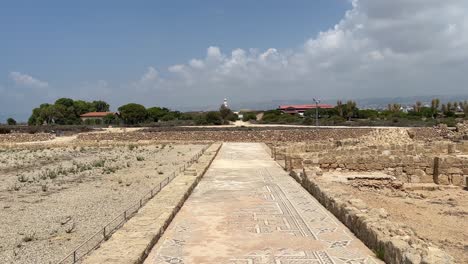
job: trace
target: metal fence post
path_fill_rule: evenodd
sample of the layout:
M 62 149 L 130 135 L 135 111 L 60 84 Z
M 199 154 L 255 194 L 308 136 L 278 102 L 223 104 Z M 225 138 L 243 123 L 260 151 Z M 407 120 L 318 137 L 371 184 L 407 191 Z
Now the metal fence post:
M 77 259 L 76 258 L 76 251 L 77 250 L 73 251 L 73 263 L 76 263 Z

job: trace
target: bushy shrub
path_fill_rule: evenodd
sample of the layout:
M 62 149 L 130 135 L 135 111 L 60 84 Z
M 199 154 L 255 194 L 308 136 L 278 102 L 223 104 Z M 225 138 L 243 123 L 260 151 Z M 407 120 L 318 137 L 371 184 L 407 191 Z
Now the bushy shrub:
M 223 120 L 220 113 L 218 112 L 212 111 L 207 113 L 205 118 L 207 123 L 210 124 L 217 125 L 221 125 L 223 124 Z
M 16 125 L 17 124 L 16 120 L 12 118 L 8 118 L 7 120 L 7 124 L 10 125 Z
M 252 112 L 247 112 L 249 113 L 243 113 L 243 116 L 242 121 L 246 122 L 252 120 L 256 120 L 257 118 L 256 119 L 256 114 Z
M 4 127 L 0 127 L 0 134 L 7 134 L 11 133 L 11 129 Z

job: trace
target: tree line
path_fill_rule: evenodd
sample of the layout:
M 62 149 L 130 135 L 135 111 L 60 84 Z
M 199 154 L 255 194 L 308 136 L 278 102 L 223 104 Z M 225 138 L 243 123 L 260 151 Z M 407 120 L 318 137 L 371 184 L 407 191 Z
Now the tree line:
M 446 123 L 450 125 L 454 125 L 457 118 L 463 118 L 468 119 L 468 101 L 456 102 L 448 102 L 442 105 L 439 99 L 435 98 L 428 104 L 424 105 L 419 101 L 410 107 L 404 107 L 400 104 L 388 104 L 387 109 L 360 109 L 355 101 L 350 100 L 346 102 L 337 101 L 336 106 L 330 109 L 318 109 L 319 116 L 321 124 L 326 125 L 333 125 L 344 124 L 351 121 L 365 125 L 389 125 L 393 124 L 404 125 L 412 125 L 416 124 L 423 125 L 434 125 L 438 123 Z M 278 110 L 264 111 L 261 123 L 273 123 L 296 124 L 311 125 L 315 124 L 316 109 L 312 109 L 305 112 L 303 116 L 286 114 Z M 247 118 L 244 112 L 244 121 L 253 119 L 253 116 L 249 114 Z
M 221 105 L 218 111 L 202 112 L 185 112 L 173 111 L 167 108 L 155 106 L 147 108 L 141 104 L 131 103 L 123 105 L 118 108 L 118 115 L 110 114 L 101 119 L 89 119 L 82 122 L 80 115 L 90 112 L 109 112 L 110 106 L 107 102 L 99 100 L 93 101 L 75 100 L 68 98 L 60 98 L 52 104 L 45 103 L 33 109 L 28 121 L 28 125 L 78 125 L 82 124 L 91 125 L 133 125 L 149 124 L 161 122 L 172 122 L 185 125 L 217 125 L 226 124 L 239 118 L 227 107 Z M 349 121 L 370 121 L 364 125 L 396 123 L 406 123 L 410 125 L 423 122 L 429 125 L 445 122 L 452 126 L 458 117 L 468 119 L 468 101 L 442 103 L 436 98 L 426 105 L 419 101 L 410 107 L 404 107 L 400 104 L 388 104 L 387 108 L 378 110 L 372 109 L 359 109 L 357 103 L 351 100 L 345 102 L 337 101 L 336 106 L 330 109 L 318 109 L 321 124 L 327 125 L 342 124 Z M 277 123 L 315 125 L 315 109 L 305 111 L 304 116 L 285 114 L 278 110 L 263 111 L 262 123 Z M 256 112 L 243 113 L 243 121 L 256 121 Z M 7 124 L 16 126 L 16 121 L 12 118 L 8 118 Z
M 202 112 L 191 112 L 185 113 L 177 111 L 173 111 L 164 107 L 151 107 L 147 108 L 140 104 L 134 103 L 130 103 L 123 105 L 118 108 L 118 114 L 111 113 L 100 119 L 88 119 L 84 121 L 80 118 L 81 115 L 91 112 L 110 112 L 110 105 L 104 101 L 93 101 L 75 100 L 68 98 L 60 98 L 52 104 L 46 103 L 42 104 L 38 107 L 33 109 L 32 113 L 28 120 L 28 125 L 78 125 L 82 124 L 91 125 L 106 125 L 113 124 L 134 125 L 147 124 L 159 122 L 180 121 L 188 125 L 192 124 L 199 125 L 219 125 L 228 123 L 237 120 L 237 116 L 228 108 L 222 105 L 218 111 Z M 8 119 L 8 124 L 16 124 L 16 121 Z
M 28 120 L 29 125 L 55 124 L 62 125 L 77 125 L 82 123 L 80 115 L 90 112 L 109 112 L 110 105 L 104 101 L 95 101 L 89 102 L 81 100 L 75 100 L 68 98 L 60 98 L 53 104 L 46 103 L 42 104 L 38 107 L 33 109 L 32 113 Z

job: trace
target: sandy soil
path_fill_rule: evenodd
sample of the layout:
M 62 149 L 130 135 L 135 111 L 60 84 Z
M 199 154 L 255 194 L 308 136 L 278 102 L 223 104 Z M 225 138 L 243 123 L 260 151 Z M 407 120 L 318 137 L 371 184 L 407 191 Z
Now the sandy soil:
M 87 146 L 64 147 L 30 146 L 21 145 L 16 148 L 0 148 L 0 263 L 55 263 L 133 203 L 170 174 L 180 165 L 189 160 L 202 149 L 203 145 L 176 145 L 172 144 L 158 145 L 129 144 L 125 145 Z
M 369 183 L 369 181 L 349 183 L 336 181 L 328 181 L 321 180 L 322 184 L 326 184 L 327 188 L 333 188 L 351 194 L 352 198 L 357 198 L 363 200 L 370 206 L 376 208 L 384 208 L 389 214 L 389 219 L 395 222 L 403 223 L 413 229 L 419 237 L 436 245 L 450 254 L 457 260 L 457 263 L 468 263 L 468 191 L 458 188 L 427 190 L 430 188 L 425 188 L 425 190 L 402 190 L 381 186 L 378 181 Z M 324 178 L 328 178 L 326 174 Z

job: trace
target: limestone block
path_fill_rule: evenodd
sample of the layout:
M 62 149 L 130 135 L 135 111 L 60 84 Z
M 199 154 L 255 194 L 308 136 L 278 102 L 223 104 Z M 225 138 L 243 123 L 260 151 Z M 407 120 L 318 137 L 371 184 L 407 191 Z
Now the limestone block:
M 415 173 L 415 168 L 411 167 L 404 167 L 403 171 L 408 174 L 410 175 L 414 175 Z
M 363 201 L 360 199 L 351 199 L 347 202 L 353 206 L 360 210 L 367 209 L 367 204 Z
M 425 173 L 428 175 L 433 175 L 433 168 L 429 167 L 427 168 L 425 168 Z
M 403 168 L 401 167 L 395 167 L 395 171 L 393 172 L 395 172 L 395 176 L 401 176 L 403 173 Z
M 414 175 L 410 175 L 409 178 L 409 182 L 412 183 L 419 183 L 421 182 L 421 178 L 418 176 Z
M 452 176 L 452 184 L 458 186 L 464 186 L 464 179 L 463 175 L 458 174 L 454 174 L 450 176 Z
M 448 174 L 463 174 L 463 173 L 462 169 L 458 168 L 450 167 L 452 168 L 450 168 L 445 172 Z
M 454 261 L 453 257 L 450 256 L 441 250 L 437 248 L 433 247 L 428 247 L 426 254 L 423 258 L 421 262 L 421 264 L 436 264 L 453 263 Z
M 447 185 L 449 184 L 448 177 L 446 174 L 440 174 L 439 177 L 439 184 L 443 185 Z

